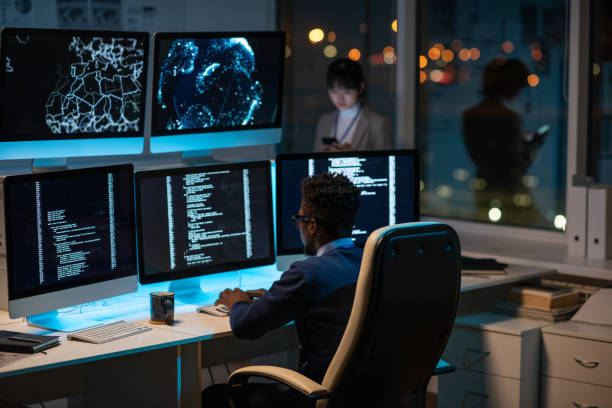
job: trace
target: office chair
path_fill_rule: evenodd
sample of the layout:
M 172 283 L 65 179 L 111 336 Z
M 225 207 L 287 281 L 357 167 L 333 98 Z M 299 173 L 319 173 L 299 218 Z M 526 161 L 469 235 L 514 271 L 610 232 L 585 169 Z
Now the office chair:
M 370 406 L 383 407 L 425 406 L 426 387 L 446 344 L 454 323 L 460 286 L 460 246 L 458 236 L 451 227 L 438 223 L 409 223 L 385 227 L 372 232 L 366 243 L 350 317 L 341 341 L 321 384 L 289 369 L 269 366 L 252 366 L 239 369 L 232 373 L 228 382 L 230 401 L 234 405 L 233 394 L 252 377 L 265 377 L 287 385 L 312 402 L 317 408 Z

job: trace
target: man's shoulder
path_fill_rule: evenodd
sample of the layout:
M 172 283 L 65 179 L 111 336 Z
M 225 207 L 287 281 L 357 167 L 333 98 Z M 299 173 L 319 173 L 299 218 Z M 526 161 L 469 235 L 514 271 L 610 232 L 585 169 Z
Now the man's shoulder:
M 336 248 L 320 256 L 313 256 L 301 261 L 297 261 L 292 264 L 290 269 L 298 270 L 304 272 L 315 270 L 320 267 L 328 267 L 336 263 L 343 263 L 347 258 L 360 264 L 363 253 L 363 248 L 353 247 L 348 248 Z

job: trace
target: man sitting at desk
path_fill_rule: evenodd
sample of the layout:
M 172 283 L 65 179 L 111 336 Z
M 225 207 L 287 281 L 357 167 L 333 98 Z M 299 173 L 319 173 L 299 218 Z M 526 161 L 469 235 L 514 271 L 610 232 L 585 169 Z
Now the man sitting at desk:
M 304 179 L 301 184 L 302 200 L 299 212 L 292 217 L 300 235 L 306 254 L 313 256 L 303 261 L 294 262 L 268 290 L 247 291 L 227 289 L 221 292 L 216 304 L 224 304 L 230 311 L 230 322 L 232 330 L 237 338 L 255 339 L 293 320 L 295 324 L 301 347 L 300 372 L 317 382 L 321 382 L 339 344 L 349 318 L 362 257 L 363 250 L 354 246 L 350 237 L 360 204 L 360 191 L 346 176 L 339 174 L 319 174 Z M 208 388 L 203 395 L 203 403 L 207 398 Z M 258 386 L 271 386 L 268 384 L 252 384 Z

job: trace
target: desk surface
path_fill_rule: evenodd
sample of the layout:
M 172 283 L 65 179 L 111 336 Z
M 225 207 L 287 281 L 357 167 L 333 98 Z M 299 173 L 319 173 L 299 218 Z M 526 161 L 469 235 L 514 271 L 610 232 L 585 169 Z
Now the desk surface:
M 175 311 L 175 325 L 171 326 L 149 325 L 154 329 L 148 332 L 99 345 L 66 340 L 66 333 L 61 333 L 61 345 L 48 351 L 46 355 L 38 353 L 0 368 L 0 377 L 82 363 L 152 350 L 232 335 L 228 317 L 222 318 L 196 312 L 196 305 L 177 303 Z M 123 296 L 121 302 L 111 299 L 106 306 L 83 311 L 84 317 L 101 316 L 99 309 L 107 309 L 112 312 L 120 309 L 122 313 L 112 317 L 148 325 L 149 305 L 148 295 L 143 297 L 143 290 L 148 292 L 152 288 L 141 287 L 137 293 Z M 466 292 L 543 276 L 555 272 L 552 269 L 520 266 L 510 266 L 506 275 L 485 277 L 462 276 L 461 291 Z M 0 329 L 43 334 L 50 334 L 47 331 L 29 326 L 20 319 L 10 319 L 7 312 L 0 310 Z M 261 278 L 249 277 L 249 283 L 262 287 L 269 286 L 277 275 L 271 274 Z
M 0 325 L 1 330 L 6 330 L 42 334 L 49 334 L 60 335 L 60 346 L 46 350 L 46 354 L 36 353 L 5 366 L 0 367 L 0 378 L 10 375 L 16 375 L 36 371 L 44 370 L 110 358 L 152 350 L 175 346 L 192 342 L 192 336 L 178 331 L 161 330 L 154 328 L 150 331 L 103 344 L 92 344 L 83 342 L 66 340 L 66 333 L 53 333 L 46 330 L 29 326 L 23 322 Z M 3 311 L 0 320 L 6 320 L 8 314 Z

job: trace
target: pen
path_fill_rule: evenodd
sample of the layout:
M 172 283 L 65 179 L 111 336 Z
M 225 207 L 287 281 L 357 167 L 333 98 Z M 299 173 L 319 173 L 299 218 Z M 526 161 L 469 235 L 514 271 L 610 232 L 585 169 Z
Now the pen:
M 28 338 L 15 336 L 11 336 L 7 338 L 10 340 L 12 340 L 25 342 L 38 343 L 42 343 L 42 341 L 37 339 Z

